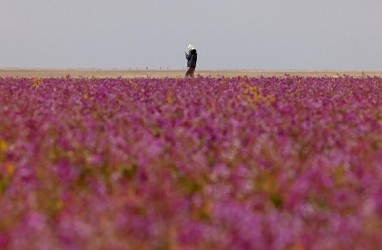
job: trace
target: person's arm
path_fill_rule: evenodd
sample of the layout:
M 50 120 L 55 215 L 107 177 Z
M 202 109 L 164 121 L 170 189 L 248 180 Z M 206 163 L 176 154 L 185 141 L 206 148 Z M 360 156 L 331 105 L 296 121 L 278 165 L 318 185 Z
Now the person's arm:
M 188 60 L 190 60 L 191 56 L 191 53 L 189 53 L 185 52 L 186 58 Z

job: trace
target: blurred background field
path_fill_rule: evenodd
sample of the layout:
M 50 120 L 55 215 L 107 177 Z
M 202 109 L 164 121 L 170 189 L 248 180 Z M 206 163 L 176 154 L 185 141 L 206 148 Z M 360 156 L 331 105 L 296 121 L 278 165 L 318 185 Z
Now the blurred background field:
M 176 78 L 183 77 L 186 70 L 127 70 L 117 69 L 113 70 L 99 69 L 28 69 L 4 68 L 0 70 L 0 77 L 42 77 L 46 78 L 53 77 L 64 77 L 68 75 L 72 77 L 85 77 L 108 78 L 116 78 L 120 77 L 125 78 L 140 78 L 144 77 L 159 78 Z M 222 76 L 227 77 L 247 76 L 250 77 L 261 77 L 259 76 L 270 77 L 275 76 L 280 77 L 288 75 L 293 76 L 300 76 L 307 77 L 311 76 L 316 77 L 323 77 L 325 76 L 336 77 L 345 75 L 357 77 L 368 76 L 375 76 L 382 77 L 382 71 L 303 71 L 295 70 L 275 71 L 253 70 L 200 70 L 196 69 L 196 75 L 207 77 L 207 76 L 216 77 Z

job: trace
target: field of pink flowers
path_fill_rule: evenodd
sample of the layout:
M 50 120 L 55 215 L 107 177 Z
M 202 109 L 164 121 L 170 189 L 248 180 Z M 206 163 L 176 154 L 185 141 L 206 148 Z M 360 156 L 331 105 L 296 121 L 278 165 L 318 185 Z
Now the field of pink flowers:
M 380 249 L 382 241 L 382 78 L 374 77 L 305 78 L 304 77 L 235 78 L 155 79 L 148 78 L 126 79 L 54 78 L 38 79 L 16 78 L 0 78 L 0 249 L 186 249 L 287 249 L 292 250 L 315 249 Z

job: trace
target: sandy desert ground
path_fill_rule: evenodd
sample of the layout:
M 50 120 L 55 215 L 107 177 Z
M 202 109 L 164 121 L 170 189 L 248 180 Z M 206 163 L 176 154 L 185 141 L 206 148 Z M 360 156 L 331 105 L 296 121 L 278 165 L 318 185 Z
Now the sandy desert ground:
M 149 77 L 154 78 L 173 78 L 184 77 L 185 70 L 114 70 L 92 69 L 12 69 L 0 69 L 0 77 L 65 77 L 68 75 L 75 78 L 80 77 L 112 78 L 120 77 L 125 78 Z M 252 77 L 256 77 L 265 76 L 263 77 L 277 76 L 281 77 L 286 75 L 295 76 L 314 76 L 321 77 L 325 76 L 336 77 L 346 75 L 358 77 L 367 76 L 375 76 L 382 77 L 382 71 L 299 71 L 295 70 L 277 71 L 249 70 L 196 70 L 195 75 L 216 77 L 220 76 L 229 77 L 245 76 Z

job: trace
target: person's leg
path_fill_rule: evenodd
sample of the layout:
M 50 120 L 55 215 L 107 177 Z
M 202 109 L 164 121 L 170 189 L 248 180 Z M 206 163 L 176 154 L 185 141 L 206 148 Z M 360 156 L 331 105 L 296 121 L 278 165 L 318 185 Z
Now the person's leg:
M 191 75 L 192 71 L 192 67 L 191 69 L 190 66 L 186 72 L 185 77 L 193 77 Z
M 190 74 L 193 79 L 194 76 L 195 68 L 191 68 L 191 73 Z

